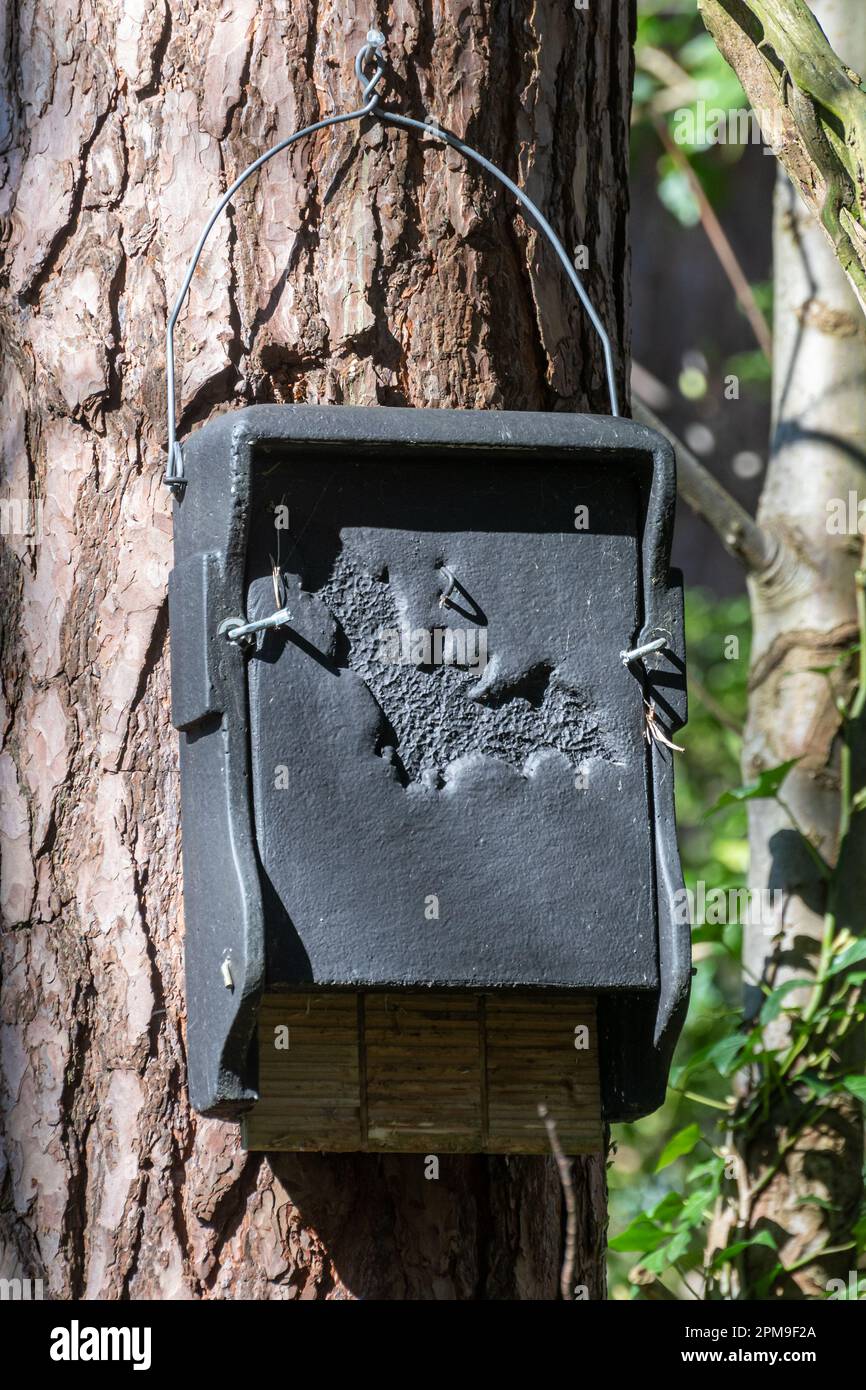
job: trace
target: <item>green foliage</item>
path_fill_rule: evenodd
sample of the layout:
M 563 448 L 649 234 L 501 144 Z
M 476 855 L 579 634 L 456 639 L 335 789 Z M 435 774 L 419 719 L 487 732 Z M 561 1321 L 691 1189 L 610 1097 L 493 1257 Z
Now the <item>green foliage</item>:
M 787 761 L 773 768 L 764 770 L 756 780 L 748 784 L 725 791 L 711 808 L 704 814 L 708 817 L 730 805 L 755 799 L 765 799 L 776 798 L 787 775 L 800 759 L 796 758 Z
M 690 1011 L 676 1055 L 668 1099 L 660 1111 L 637 1124 L 614 1127 L 617 1158 L 610 1172 L 612 1233 L 623 1231 L 611 1241 L 610 1286 L 615 1299 L 633 1296 L 626 1275 L 636 1260 L 625 1258 L 628 1250 L 644 1251 L 621 1241 L 634 1239 L 631 1223 L 654 1223 L 656 1264 L 674 1253 L 685 1271 L 700 1264 L 706 1205 L 725 1167 L 701 1139 L 677 1156 L 671 1148 L 683 1134 L 713 1137 L 717 1106 L 723 1106 L 746 1041 L 737 1030 L 740 1005 L 739 963 L 741 928 L 708 925 L 692 935 L 698 973 L 693 982 Z M 722 600 L 691 588 L 685 601 L 690 704 L 685 753 L 677 756 L 677 800 L 680 847 L 686 884 L 693 892 L 701 880 L 710 888 L 742 887 L 747 863 L 745 807 L 735 803 L 707 822 L 705 810 L 739 779 L 740 736 L 734 731 L 746 720 L 749 647 L 749 603 L 745 597 Z M 686 1255 L 676 1254 L 689 1231 Z
M 634 132 L 639 145 L 644 143 L 654 120 L 664 119 L 673 138 L 689 156 L 713 149 L 721 152 L 718 160 L 705 165 L 705 175 L 711 188 L 721 194 L 726 183 L 724 168 L 740 158 L 743 146 L 738 142 L 716 146 L 712 121 L 707 124 L 703 118 L 709 113 L 747 110 L 747 101 L 740 82 L 719 51 L 698 16 L 696 0 L 682 0 L 676 5 L 657 5 L 651 0 L 640 0 L 636 37 L 636 70 L 633 94 Z
M 655 1171 L 658 1172 L 667 1167 L 678 1158 L 691 1153 L 699 1142 L 701 1137 L 700 1127 L 697 1123 L 693 1123 L 680 1130 L 665 1146 L 657 1162 Z
M 659 159 L 657 189 L 659 198 L 665 207 L 683 226 L 691 228 L 697 226 L 700 221 L 700 207 L 685 172 L 677 166 L 669 156 L 663 156 Z
M 771 380 L 771 365 L 761 350 L 757 349 L 728 355 L 725 365 L 725 375 L 733 374 L 737 376 L 742 384 L 767 390 Z
M 695 973 L 689 1015 L 680 1041 L 665 1106 L 638 1126 L 616 1126 L 611 1181 L 610 1287 L 614 1298 L 638 1297 L 641 1286 L 656 1277 L 680 1298 L 766 1297 L 782 1269 L 772 1233 L 738 1225 L 744 1171 L 739 1157 L 781 1096 L 797 1096 L 800 1115 L 750 1194 L 750 1201 L 774 1175 L 805 1125 L 820 1123 L 822 1111 L 846 1096 L 866 1103 L 866 1081 L 843 1065 L 847 1041 L 865 1022 L 866 946 L 846 922 L 832 867 L 804 835 L 803 842 L 826 884 L 827 902 L 824 936 L 815 976 L 765 988 L 760 1017 L 748 1026 L 742 1016 L 742 927 L 735 921 L 707 920 L 692 928 Z M 739 772 L 742 728 L 746 717 L 750 619 L 747 599 L 719 600 L 690 590 L 686 607 L 690 708 L 684 754 L 677 757 L 677 798 L 680 847 L 686 884 L 690 892 L 743 889 L 748 866 L 747 803 L 760 797 L 777 799 L 798 835 L 799 827 L 785 800 L 785 781 L 794 763 L 768 769 L 744 788 Z M 693 176 L 710 208 L 722 213 L 745 139 L 756 139 L 744 93 L 697 17 L 697 0 L 639 0 L 632 159 L 652 162 L 659 198 L 677 222 L 713 239 L 712 222 L 695 193 Z M 866 808 L 866 789 L 853 785 L 853 728 L 866 717 L 866 575 L 860 574 L 857 593 L 861 643 L 822 673 L 832 684 L 841 666 L 859 656 L 859 680 L 849 704 L 837 705 L 842 719 L 840 857 L 854 817 Z M 710 343 L 700 344 L 707 367 L 685 368 L 679 382 L 682 395 L 697 400 L 706 393 L 708 376 L 734 374 L 745 391 L 767 395 L 771 369 L 763 351 L 745 351 L 720 362 Z M 766 319 L 772 317 L 772 284 L 752 285 L 752 300 Z M 719 143 L 711 109 L 738 114 L 733 135 L 729 118 Z M 851 1249 L 851 1269 L 866 1246 L 866 1209 Z M 712 1227 L 722 1246 L 707 1253 L 710 1226 L 721 1213 L 734 1217 Z M 739 1101 L 732 1092 L 735 1074 L 748 1074 L 749 1088 Z M 764 1247 L 761 1262 L 748 1260 L 752 1247 Z M 748 1274 L 760 1263 L 761 1277 Z
M 677 803 L 681 852 L 687 887 L 694 889 L 700 879 L 710 888 L 742 885 L 747 862 L 745 810 L 734 804 L 709 823 L 705 811 L 739 780 L 740 734 L 747 712 L 747 678 L 749 654 L 749 605 L 746 596 L 720 601 L 699 590 L 690 589 L 687 596 L 686 619 L 690 706 L 686 754 L 677 761 Z M 737 655 L 725 657 L 726 648 Z
M 844 1070 L 847 1041 L 866 1024 L 866 970 L 856 969 L 866 958 L 866 940 L 854 936 L 837 909 L 835 872 L 803 838 L 827 879 L 827 908 L 821 953 L 814 978 L 789 980 L 775 988 L 767 988 L 759 1018 L 748 1027 L 739 1015 L 740 929 L 733 924 L 703 925 L 693 931 L 697 971 L 690 1012 L 672 1072 L 668 1102 L 646 1125 L 643 1143 L 632 1126 L 623 1126 L 614 1136 L 618 1153 L 611 1174 L 611 1284 L 614 1297 L 633 1297 L 647 1280 L 658 1277 L 680 1298 L 767 1297 L 785 1266 L 777 1258 L 750 1282 L 744 1257 L 753 1246 L 777 1250 L 773 1234 L 724 1222 L 722 1245 L 708 1253 L 709 1225 L 720 1212 L 738 1210 L 741 1163 L 737 1156 L 782 1095 L 796 1093 L 802 1103 L 775 1159 L 752 1185 L 751 1198 L 773 1177 L 805 1126 L 820 1122 L 821 1113 L 845 1095 L 866 1103 L 866 1078 Z M 738 728 L 745 713 L 748 660 L 748 610 L 744 600 L 716 602 L 692 590 L 686 605 L 691 710 L 685 754 L 679 762 L 678 806 L 685 877 L 690 889 L 701 879 L 736 888 L 744 870 L 745 802 L 772 797 L 790 814 L 781 794 L 796 759 L 763 771 L 752 784 L 738 786 Z M 848 703 L 838 703 L 842 720 L 842 849 L 861 790 L 852 787 L 852 729 L 866 707 L 866 639 L 846 659 L 859 655 L 859 681 Z M 731 1094 L 731 1077 L 745 1068 L 751 1077 L 748 1094 L 738 1099 Z M 861 632 L 866 637 L 866 574 L 859 573 L 857 595 Z M 866 1245 L 866 1218 L 851 1249 L 852 1268 Z M 627 1276 L 635 1255 L 639 1256 L 639 1279 L 632 1287 Z M 782 1017 L 786 1024 L 778 1040 L 765 1029 Z M 824 673 L 830 681 L 839 663 Z
M 700 204 L 690 175 L 694 176 L 713 210 L 723 213 L 746 146 L 761 139 L 759 126 L 739 81 L 705 29 L 697 9 L 697 0 L 680 0 L 676 3 L 639 0 L 636 42 L 636 67 L 633 93 L 632 156 L 634 166 L 653 167 L 658 198 L 673 218 L 696 236 L 703 236 Z M 769 365 L 763 352 L 744 352 L 709 365 L 720 376 L 737 375 L 742 390 L 765 399 L 769 389 Z M 772 313 L 772 282 L 761 282 L 750 287 L 759 311 L 769 320 Z M 699 347 L 711 359 L 713 344 L 704 342 Z

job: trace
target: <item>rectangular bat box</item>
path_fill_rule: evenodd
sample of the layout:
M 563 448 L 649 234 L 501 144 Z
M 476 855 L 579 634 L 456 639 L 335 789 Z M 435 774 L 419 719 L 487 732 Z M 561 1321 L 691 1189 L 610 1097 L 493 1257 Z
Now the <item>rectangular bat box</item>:
M 681 582 L 668 568 L 676 477 L 666 441 L 628 420 L 573 415 L 305 406 L 260 406 L 226 414 L 199 430 L 183 448 L 185 485 L 175 506 L 175 566 L 170 581 L 173 720 L 180 734 L 190 1082 L 193 1104 L 204 1113 L 244 1118 L 246 1145 L 259 1149 L 541 1152 L 549 1143 L 540 1107 L 552 1117 L 566 1152 L 599 1148 L 604 1121 L 641 1115 L 659 1105 L 688 994 L 691 959 L 673 817 L 672 736 L 686 719 Z

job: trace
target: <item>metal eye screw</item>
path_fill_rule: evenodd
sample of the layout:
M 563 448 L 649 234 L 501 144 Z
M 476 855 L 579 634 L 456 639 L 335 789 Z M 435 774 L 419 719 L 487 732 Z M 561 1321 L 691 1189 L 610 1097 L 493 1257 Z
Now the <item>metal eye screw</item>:
M 245 622 L 243 618 L 237 617 L 226 618 L 219 626 L 218 633 L 227 637 L 229 641 L 242 646 L 249 646 L 251 637 L 258 632 L 275 628 L 288 624 L 291 620 L 292 616 L 288 608 L 281 608 L 266 618 L 251 622 Z
M 643 644 L 633 649 L 621 651 L 620 655 L 623 665 L 627 666 L 633 662 L 653 652 L 658 651 L 665 647 L 667 639 L 662 637 Z
M 439 598 L 439 606 L 444 608 L 448 602 L 450 597 L 454 590 L 457 582 L 453 573 L 447 566 L 440 566 L 440 572 L 444 577 L 446 582 L 446 586 Z

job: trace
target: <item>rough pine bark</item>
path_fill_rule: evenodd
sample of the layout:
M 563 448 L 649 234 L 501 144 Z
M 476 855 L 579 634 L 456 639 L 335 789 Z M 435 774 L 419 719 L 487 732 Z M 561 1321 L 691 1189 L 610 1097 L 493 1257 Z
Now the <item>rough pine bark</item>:
M 171 505 L 164 486 L 164 322 L 209 207 L 248 161 L 298 126 L 359 101 L 351 64 L 371 22 L 385 27 L 391 64 L 386 99 L 413 115 L 426 110 L 504 165 L 549 213 L 570 246 L 589 248 L 588 284 L 613 337 L 626 347 L 626 164 L 632 15 L 629 0 L 579 10 L 554 0 L 396 0 L 388 6 L 326 0 L 10 0 L 3 13 L 0 201 L 2 266 L 2 497 L 40 503 L 41 535 L 8 533 L 3 544 L 2 755 L 2 1151 L 0 1222 L 3 1274 L 41 1277 L 54 1298 L 555 1298 L 560 1264 L 561 1200 L 553 1160 L 443 1158 L 439 1181 L 425 1181 L 422 1157 L 254 1155 L 240 1150 L 237 1127 L 191 1114 L 185 1088 L 182 914 L 176 737 L 170 727 L 166 582 L 171 562 Z M 178 332 L 181 434 L 216 412 L 256 400 L 572 411 L 607 408 L 599 350 L 555 263 L 502 195 L 450 153 L 369 122 L 302 142 L 247 185 L 211 239 Z M 578 1282 L 603 1297 L 604 1167 L 602 1157 L 577 1162 Z

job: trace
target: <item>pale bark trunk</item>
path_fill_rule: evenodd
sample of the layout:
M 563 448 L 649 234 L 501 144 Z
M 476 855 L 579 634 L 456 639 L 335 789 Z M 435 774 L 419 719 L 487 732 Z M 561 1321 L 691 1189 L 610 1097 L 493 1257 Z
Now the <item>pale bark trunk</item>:
M 866 339 L 862 311 L 822 231 L 780 169 L 775 214 L 774 437 L 758 521 L 783 541 L 785 559 L 751 584 L 754 624 L 749 717 L 744 749 L 746 779 L 793 757 L 802 759 L 787 779 L 782 793 L 797 822 L 831 864 L 836 861 L 840 806 L 838 715 L 830 682 L 812 670 L 834 663 L 857 639 L 854 574 L 860 560 L 862 536 L 830 534 L 827 502 L 861 492 L 866 449 Z M 776 1175 L 754 1202 L 746 1197 L 741 1210 L 748 1229 L 773 1231 L 784 1267 L 802 1266 L 771 1291 L 781 1297 L 822 1296 L 829 1278 L 845 1277 L 853 1262 L 850 1250 L 824 1256 L 849 1240 L 861 1196 L 862 1120 L 857 1105 L 847 1101 L 804 1130 Z M 750 805 L 751 880 L 753 888 L 782 890 L 785 910 L 775 925 L 746 927 L 747 1011 L 757 1012 L 762 999 L 757 980 L 773 988 L 787 979 L 808 977 L 814 970 L 827 902 L 826 886 L 786 812 L 773 801 Z M 746 1154 L 741 1195 L 760 1180 L 804 1118 L 804 1103 L 793 1084 L 786 1102 L 780 1105 Z M 812 8 L 842 59 L 861 72 L 866 68 L 866 23 L 861 0 L 815 0 Z M 748 1283 L 776 1257 L 760 1247 L 747 1255 Z M 842 870 L 862 883 L 863 833 L 858 852 Z M 783 1017 L 768 1029 L 769 1040 L 779 1043 L 786 1024 Z M 854 882 L 846 882 L 844 897 L 857 904 Z M 791 1002 L 808 996 L 808 989 L 791 993 Z M 844 689 L 844 667 L 835 693 Z M 862 896 L 855 919 L 862 922 Z
M 439 1181 L 425 1181 L 423 1159 L 243 1154 L 235 1125 L 196 1118 L 186 1100 L 176 736 L 170 730 L 166 598 L 172 532 L 163 472 L 165 317 L 208 209 L 239 170 L 271 142 L 320 115 L 358 104 L 352 61 L 370 22 L 384 18 L 394 72 L 388 98 L 413 115 L 427 110 L 518 176 L 573 245 L 590 247 L 588 282 L 614 339 L 626 345 L 626 182 L 631 10 L 629 0 L 579 11 L 556 0 L 397 0 L 384 10 L 327 0 L 211 0 L 171 7 L 162 0 L 22 0 L 6 8 L 0 58 L 10 105 L 0 197 L 6 294 L 3 312 L 4 496 L 42 501 L 42 542 L 10 535 L 4 557 L 2 1066 L 3 1158 L 0 1225 L 5 1273 L 43 1277 L 52 1296 L 102 1298 L 555 1298 L 559 1271 L 561 1203 L 553 1160 L 444 1158 Z M 607 409 L 599 350 L 555 263 L 502 196 L 452 155 L 371 124 L 328 133 L 274 160 L 212 236 L 179 331 L 182 429 L 240 401 L 293 400 L 495 408 Z M 580 1224 L 576 1281 L 603 1297 L 604 1165 L 601 1156 L 575 1165 Z

